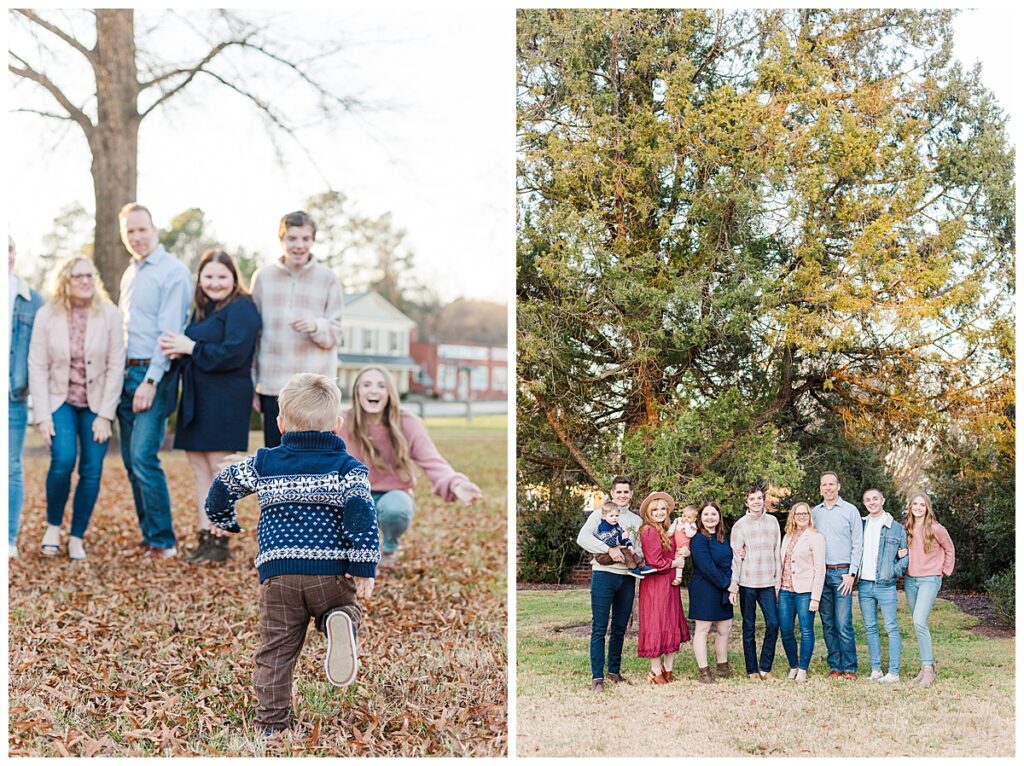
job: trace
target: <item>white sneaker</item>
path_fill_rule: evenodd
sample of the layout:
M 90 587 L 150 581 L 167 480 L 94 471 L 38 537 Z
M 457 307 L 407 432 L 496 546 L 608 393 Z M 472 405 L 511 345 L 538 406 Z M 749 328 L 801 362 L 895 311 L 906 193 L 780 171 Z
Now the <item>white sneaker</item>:
M 880 682 L 890 684 L 900 683 L 900 675 L 889 672 L 884 675 L 880 680 Z
M 71 536 L 68 540 L 68 555 L 69 559 L 77 561 L 78 560 L 86 560 L 86 553 L 84 547 L 82 538 Z
M 327 678 L 331 684 L 341 687 L 347 686 L 355 680 L 358 669 L 358 661 L 353 623 L 348 614 L 340 610 L 335 610 L 328 615 L 325 621 L 324 628 L 327 638 L 327 649 L 324 665 Z
M 158 548 L 151 548 L 146 555 L 150 558 L 161 560 L 171 559 L 177 556 L 176 546 L 164 549 Z
M 18 557 L 18 551 L 16 545 L 9 544 L 9 559 Z
M 870 677 L 870 681 L 879 681 L 883 679 L 883 673 L 879 670 L 872 670 Z

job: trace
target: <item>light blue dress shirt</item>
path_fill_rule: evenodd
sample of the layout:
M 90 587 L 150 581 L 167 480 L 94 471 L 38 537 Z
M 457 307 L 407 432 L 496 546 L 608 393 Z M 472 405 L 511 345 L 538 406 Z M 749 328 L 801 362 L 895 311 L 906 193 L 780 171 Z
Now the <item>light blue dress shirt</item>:
M 843 564 L 850 564 L 850 574 L 856 574 L 860 567 L 863 545 L 863 526 L 860 514 L 855 506 L 840 497 L 831 508 L 826 508 L 824 502 L 817 505 L 812 511 L 815 528 L 823 535 L 826 545 L 825 560 L 826 565 Z
M 146 376 L 157 384 L 170 367 L 170 360 L 160 352 L 158 337 L 165 332 L 180 333 L 184 327 L 193 292 L 192 276 L 186 266 L 167 252 L 160 244 L 145 258 L 140 261 L 133 257 L 120 282 L 119 307 L 124 317 L 127 359 L 151 359 Z

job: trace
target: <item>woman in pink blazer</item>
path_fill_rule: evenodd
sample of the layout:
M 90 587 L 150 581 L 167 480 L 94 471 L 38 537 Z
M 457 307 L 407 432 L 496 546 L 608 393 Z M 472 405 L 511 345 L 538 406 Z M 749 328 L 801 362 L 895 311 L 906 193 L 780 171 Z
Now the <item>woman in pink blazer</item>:
M 122 313 L 112 304 L 91 260 L 77 255 L 63 263 L 57 272 L 53 299 L 38 311 L 29 351 L 29 388 L 33 403 L 33 416 L 40 434 L 52 453 L 46 480 L 47 528 L 40 545 L 43 555 L 59 555 L 64 511 L 70 491 L 71 476 L 77 460 L 79 477 L 74 499 L 67 555 L 74 560 L 85 559 L 83 538 L 99 493 L 103 463 L 123 383 L 125 355 Z
M 781 638 L 790 666 L 788 679 L 803 683 L 807 681 L 807 672 L 814 646 L 814 615 L 817 610 L 825 579 L 825 538 L 815 529 L 810 507 L 807 503 L 799 502 L 792 507 L 781 546 L 783 561 L 776 587 Z M 794 617 L 800 621 L 800 644 L 798 653 L 794 632 Z

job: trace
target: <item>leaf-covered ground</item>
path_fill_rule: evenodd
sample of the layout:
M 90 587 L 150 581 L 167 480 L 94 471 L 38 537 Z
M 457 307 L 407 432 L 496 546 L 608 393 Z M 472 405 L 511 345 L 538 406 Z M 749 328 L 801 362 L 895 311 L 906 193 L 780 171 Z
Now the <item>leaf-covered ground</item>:
M 417 484 L 417 510 L 398 568 L 380 575 L 360 633 L 360 676 L 355 685 L 341 690 L 327 684 L 323 672 L 324 637 L 311 626 L 296 668 L 293 699 L 296 722 L 292 733 L 267 739 L 253 728 L 253 654 L 257 645 L 258 578 L 252 564 L 258 508 L 251 497 L 239 505 L 245 534 L 232 538 L 233 559 L 221 566 L 190 566 L 180 559 L 158 562 L 126 555 L 140 540 L 128 479 L 115 449 L 108 454 L 100 499 L 86 538 L 87 562 L 42 557 L 37 550 L 45 523 L 44 479 L 49 456 L 30 436 L 25 463 L 26 500 L 19 543 L 20 557 L 10 561 L 9 607 L 10 755 L 272 755 L 399 756 L 440 755 L 501 756 L 507 754 L 506 430 L 487 425 L 472 427 L 430 427 L 441 452 L 482 487 L 486 498 L 471 509 L 438 502 L 422 475 Z M 190 471 L 181 451 L 161 453 L 169 478 L 178 543 L 193 546 L 197 529 Z

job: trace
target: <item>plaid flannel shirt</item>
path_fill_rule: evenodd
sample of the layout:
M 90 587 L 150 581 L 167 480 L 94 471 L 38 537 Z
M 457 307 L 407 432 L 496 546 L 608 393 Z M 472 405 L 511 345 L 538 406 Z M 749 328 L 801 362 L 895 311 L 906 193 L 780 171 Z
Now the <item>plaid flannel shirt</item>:
M 262 317 L 262 331 L 258 342 L 254 368 L 256 389 L 259 394 L 276 396 L 292 375 L 305 372 L 322 374 L 333 380 L 337 380 L 338 348 L 341 339 L 343 302 L 341 287 L 337 276 L 328 268 L 316 262 L 313 255 L 303 268 L 295 273 L 286 267 L 283 257 L 259 269 L 252 280 L 252 297 Z M 297 319 L 312 318 L 317 324 L 313 333 L 296 332 L 290 325 Z
M 755 588 L 774 587 L 781 574 L 781 538 L 778 520 L 766 511 L 757 520 L 750 512 L 736 522 L 730 533 L 730 542 L 734 553 L 732 567 L 732 585 Z M 735 553 L 746 545 L 746 556 L 742 559 Z

